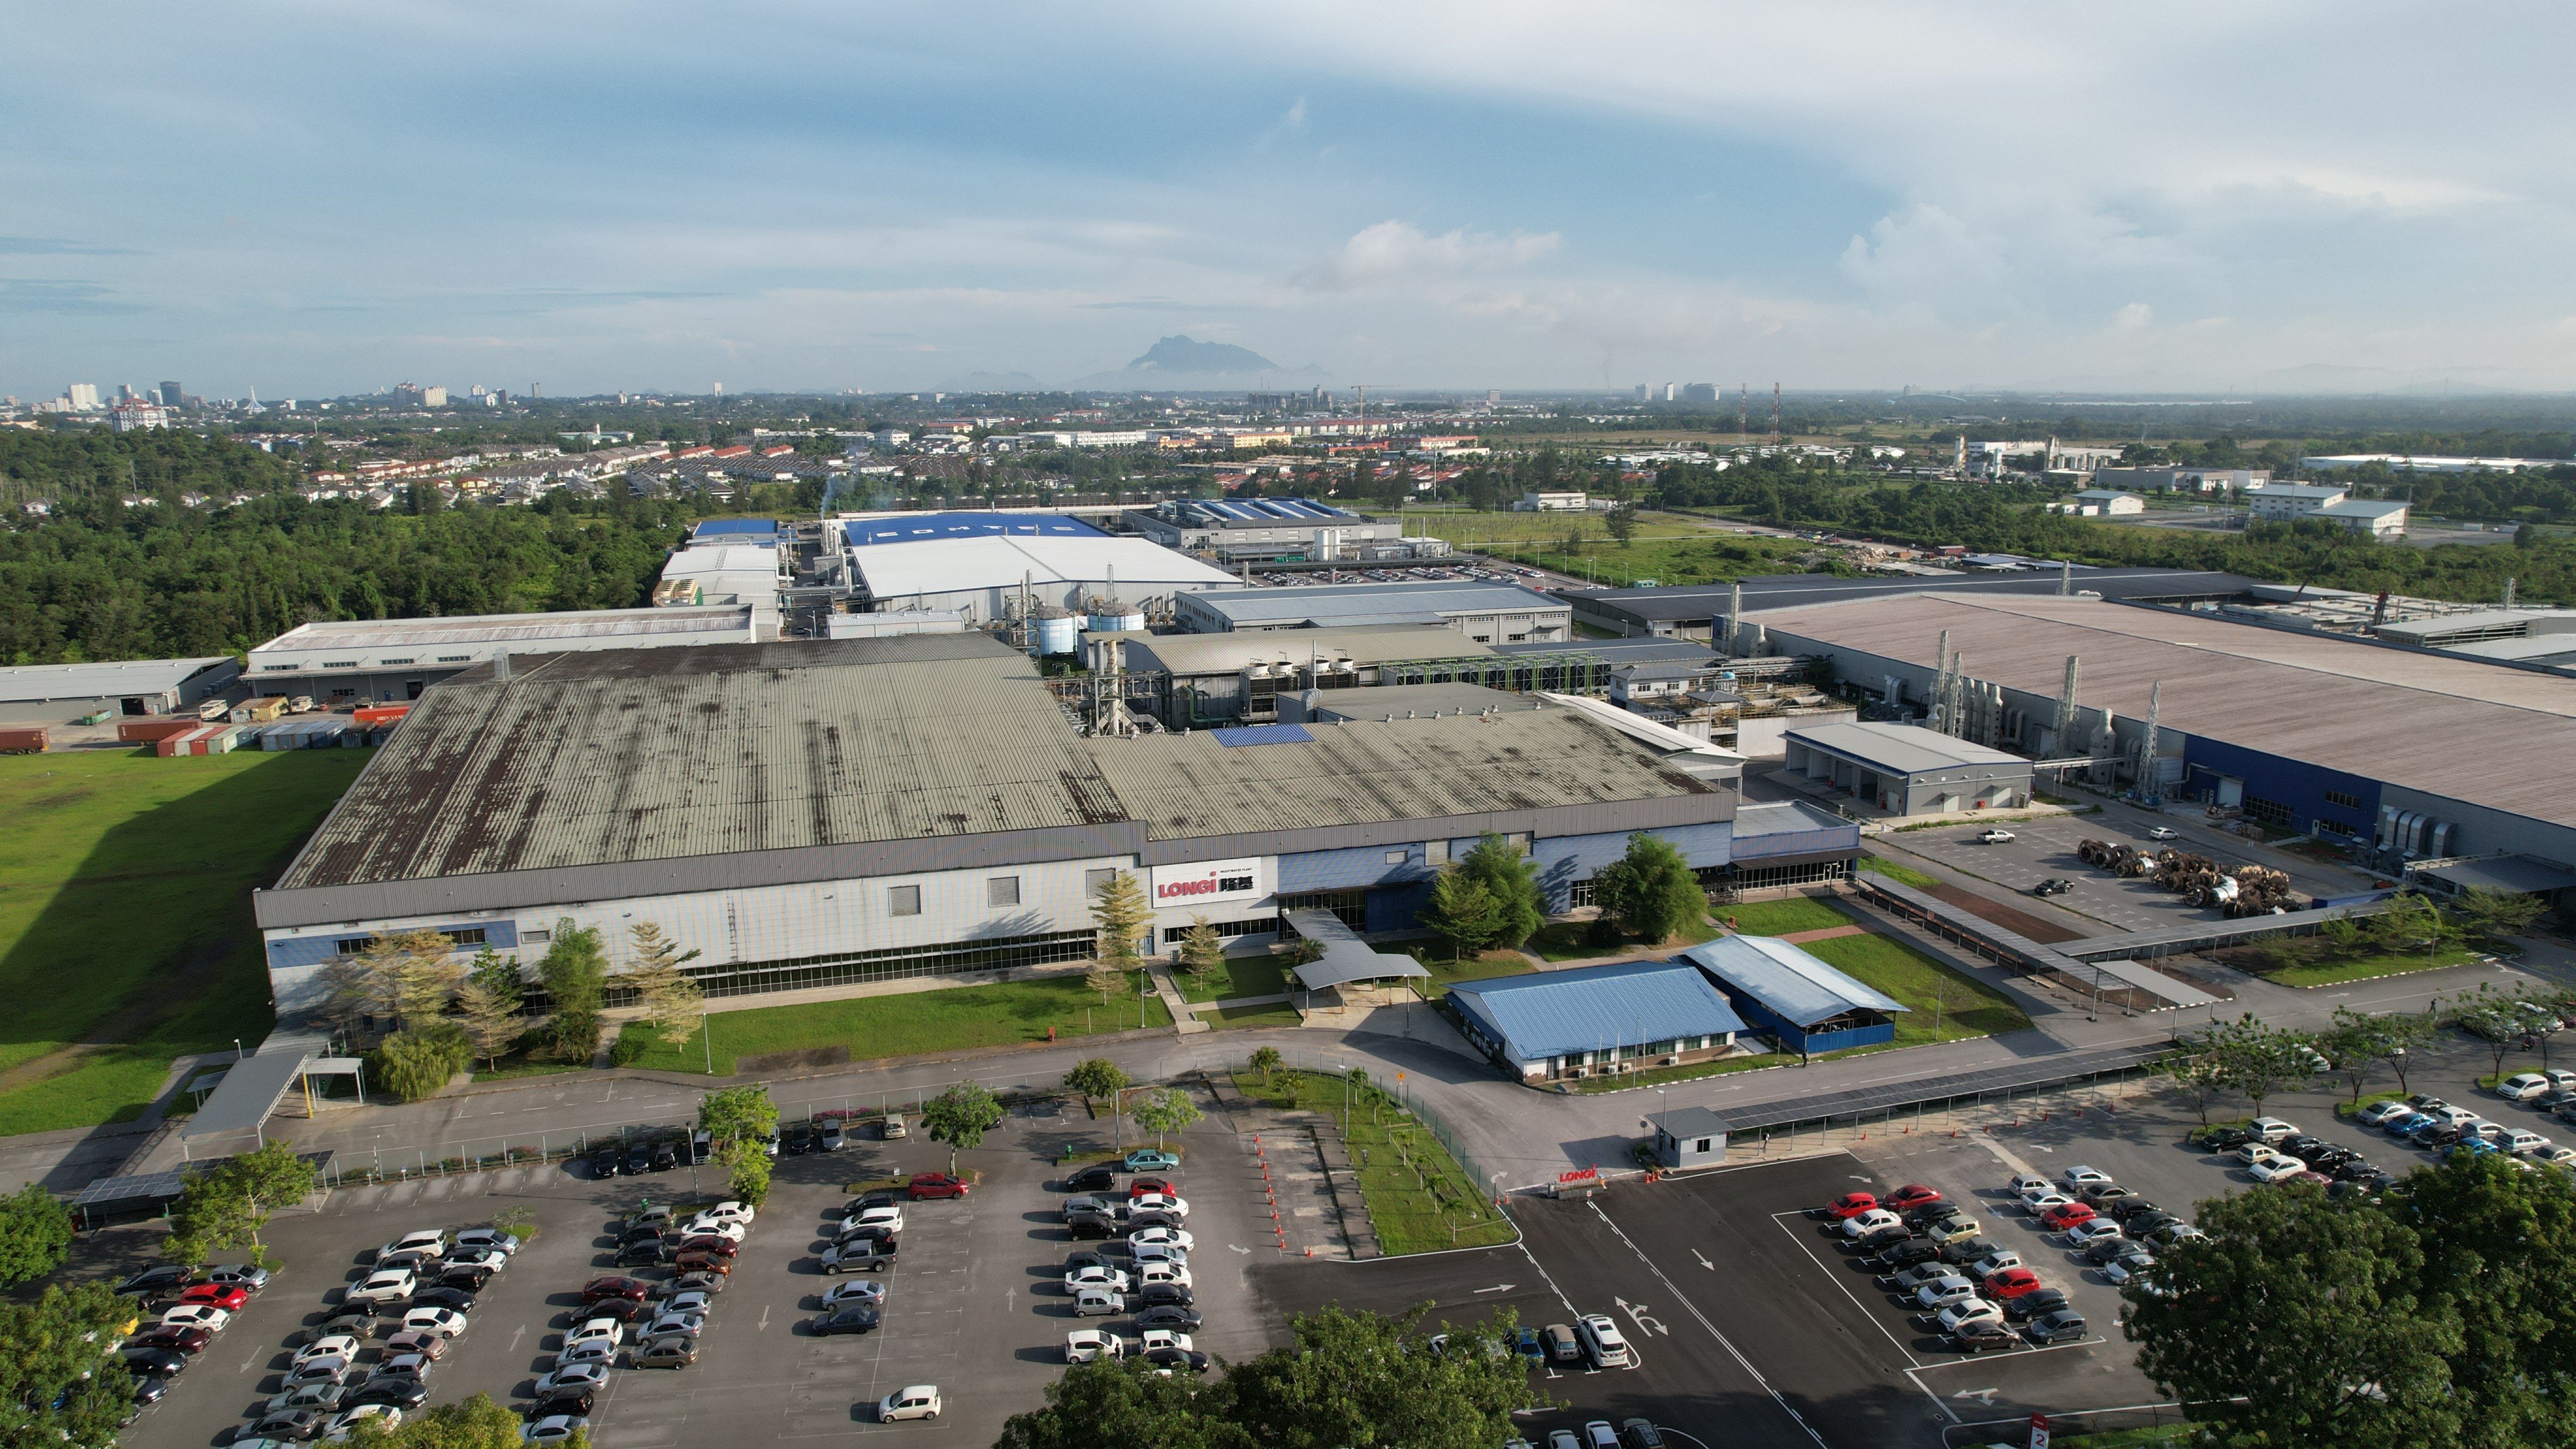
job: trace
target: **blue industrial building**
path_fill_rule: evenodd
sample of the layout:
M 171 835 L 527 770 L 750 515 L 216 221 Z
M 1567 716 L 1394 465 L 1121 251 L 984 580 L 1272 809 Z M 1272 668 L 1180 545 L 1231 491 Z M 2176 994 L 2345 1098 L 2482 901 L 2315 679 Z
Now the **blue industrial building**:
M 1685 950 L 1679 958 L 1706 973 L 1754 1030 L 1773 1037 L 1782 1050 L 1809 1055 L 1890 1042 L 1895 1036 L 1894 1015 L 1910 1009 L 1788 942 L 1776 938 L 1740 935 L 1723 937 Z
M 1745 1024 L 1700 971 L 1682 962 L 1627 963 L 1474 981 L 1453 986 L 1447 995 L 1467 1038 L 1517 1079 L 1534 1082 L 1575 1079 L 1685 1064 L 1728 1055 Z
M 1054 515 L 981 511 L 950 511 L 853 519 L 842 524 L 846 542 L 851 547 L 977 537 L 1106 538 L 1100 530 L 1073 518 Z

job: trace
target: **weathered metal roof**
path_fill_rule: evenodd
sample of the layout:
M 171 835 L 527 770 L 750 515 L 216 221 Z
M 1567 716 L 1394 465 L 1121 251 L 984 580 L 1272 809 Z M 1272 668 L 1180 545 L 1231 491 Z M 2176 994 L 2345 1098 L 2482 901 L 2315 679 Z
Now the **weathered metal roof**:
M 197 674 L 231 661 L 222 657 L 0 667 L 0 701 L 31 702 L 150 695 L 178 689 Z
M 1092 641 L 1114 637 L 1128 639 L 1127 664 L 1131 670 L 1159 669 L 1177 674 L 1232 673 L 1257 663 L 1303 667 L 1314 661 L 1335 663 L 1346 660 L 1356 665 L 1436 659 L 1496 657 L 1496 651 L 1441 623 L 1384 628 L 1348 628 L 1165 635 L 1134 633 L 1088 635 Z
M 1236 627 L 1313 621 L 1327 628 L 1338 623 L 1349 627 L 1461 613 L 1526 613 L 1566 609 L 1567 603 L 1516 584 L 1475 581 L 1400 581 L 1381 583 L 1296 585 L 1292 586 L 1206 590 L 1195 600 Z
M 2052 565 L 2043 570 L 1999 576 L 1989 574 L 1851 578 L 1820 574 L 1760 575 L 1740 580 L 1746 613 L 1921 593 L 1941 595 L 2054 595 L 2059 585 L 2058 570 Z M 2078 566 L 2072 570 L 2072 587 L 2114 598 L 2212 597 L 2244 593 L 2255 581 L 2234 574 L 2162 568 L 2097 568 Z M 1562 597 L 1648 620 L 1698 622 L 1727 613 L 1733 591 L 1733 583 L 1563 592 Z
M 429 691 L 280 882 L 283 889 L 1091 824 L 1124 818 L 1118 802 L 1024 657 L 980 633 L 518 657 L 507 680 L 483 666 Z
M 1860 982 L 1792 944 L 1773 937 L 1725 936 L 1684 950 L 1680 959 L 1703 969 L 1732 988 L 1744 992 L 1780 1018 L 1804 1026 L 1826 1021 L 1856 1008 L 1892 1013 L 1910 1010 L 1900 1002 Z
M 1326 827 L 1351 823 L 1450 817 L 1711 792 L 1716 788 L 1664 763 L 1661 753 L 1567 710 L 1542 708 L 1495 715 L 1313 725 L 1311 741 L 1230 750 L 1205 733 L 1086 741 L 1100 774 L 1152 840 Z

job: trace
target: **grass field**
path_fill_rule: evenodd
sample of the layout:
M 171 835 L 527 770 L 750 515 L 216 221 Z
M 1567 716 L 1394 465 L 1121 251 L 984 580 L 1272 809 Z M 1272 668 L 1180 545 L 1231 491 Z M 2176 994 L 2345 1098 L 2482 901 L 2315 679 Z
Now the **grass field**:
M 1470 510 L 1407 509 L 1405 519 L 1418 520 L 1458 549 L 1615 582 L 1651 577 L 1664 584 L 1708 582 L 1748 575 L 1793 571 L 1791 560 L 1813 551 L 1813 546 L 1798 540 L 1741 534 L 1713 528 L 1702 522 L 1658 513 L 1640 513 L 1631 543 L 1623 547 L 1612 540 L 1598 515 L 1481 513 Z M 1582 540 L 1575 550 L 1562 547 L 1570 532 Z
M 1896 1046 L 1992 1035 L 2030 1028 L 2031 1020 L 2016 1004 L 1988 986 L 1889 937 L 1871 934 L 1842 937 L 1806 943 L 1800 948 L 1906 1005 L 1911 1010 L 1897 1017 Z M 1936 991 L 1942 998 L 1936 1013 Z
M 732 1075 L 738 1057 L 846 1044 L 852 1060 L 1044 1041 L 1051 1026 L 1062 1040 L 1140 1026 L 1154 1027 L 1171 1025 L 1171 1016 L 1158 997 L 1115 996 L 1107 1008 L 1078 973 L 1035 980 L 943 988 L 861 998 L 711 1013 L 705 1035 L 677 1048 L 656 1046 L 633 1064 L 640 1068 L 705 1073 L 710 1047 L 716 1075 Z
M 1175 985 L 1181 990 L 1184 1000 L 1195 1003 L 1249 996 L 1272 995 L 1288 990 L 1286 979 L 1289 959 L 1283 955 L 1229 957 L 1222 965 L 1195 976 L 1174 967 L 1171 972 Z
M 1239 1007 L 1200 1013 L 1200 1019 L 1216 1030 L 1262 1028 L 1295 1028 L 1303 1019 L 1293 1004 L 1273 1003 L 1257 1006 Z
M 0 1135 L 130 1120 L 148 1104 L 175 1055 L 256 1043 L 271 1025 L 265 964 L 249 906 L 249 890 L 272 880 L 373 752 L 335 749 L 166 759 L 123 751 L 83 751 L 0 758 L 0 975 L 0 990 L 17 1002 L 10 1027 L 0 1031 Z
M 1432 973 L 1430 981 L 1419 983 L 1425 999 L 1436 999 L 1444 995 L 1450 986 L 1459 982 L 1533 972 L 1536 968 L 1526 957 L 1517 952 L 1498 950 L 1452 960 L 1450 948 L 1442 942 L 1405 942 L 1399 949 L 1410 955 Z
M 1860 870 L 1882 875 L 1900 884 L 1916 889 L 1928 889 L 1939 883 L 1935 878 L 1921 871 L 1885 859 L 1875 855 L 1863 854 L 1858 861 Z
M 2282 985 L 2297 987 L 2313 987 L 2469 964 L 2482 959 L 2482 953 L 2457 947 L 2443 947 L 2429 960 L 2427 952 L 2415 951 L 2376 954 L 2334 963 L 2293 967 L 2268 974 L 2267 979 Z
M 1389 1256 L 1511 1242 L 1516 1236 L 1508 1220 L 1492 1207 L 1434 1133 L 1391 1100 L 1373 1096 L 1349 1114 L 1344 1136 L 1353 1162 L 1357 1164 L 1361 1196 L 1384 1253 Z M 1295 1071 L 1278 1071 L 1267 1085 L 1255 1073 L 1237 1071 L 1234 1084 L 1248 1098 L 1282 1110 L 1303 1109 L 1342 1120 L 1346 1087 L 1339 1077 Z
M 1801 896 L 1768 901 L 1737 904 L 1721 907 L 1717 913 L 1723 918 L 1732 918 L 1739 935 L 1775 936 L 1855 925 L 1854 919 L 1821 900 Z

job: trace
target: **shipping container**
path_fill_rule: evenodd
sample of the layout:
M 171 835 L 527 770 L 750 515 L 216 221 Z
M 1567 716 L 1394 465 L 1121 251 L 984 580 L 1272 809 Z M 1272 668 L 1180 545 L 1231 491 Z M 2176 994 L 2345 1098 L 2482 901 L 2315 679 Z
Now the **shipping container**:
M 114 710 L 100 709 L 82 717 L 78 723 L 87 726 L 104 725 L 117 717 Z
M 302 721 L 273 724 L 261 731 L 260 744 L 262 749 L 268 751 L 281 751 L 303 747 L 302 736 L 306 728 Z
M 118 727 L 118 740 L 129 743 L 153 743 L 198 727 L 202 724 L 192 716 L 152 716 L 123 720 Z
M 405 717 L 412 707 L 408 704 L 359 707 L 352 714 L 357 723 L 370 726 L 391 723 Z
M 154 743 L 155 753 L 163 757 L 175 757 L 199 752 L 191 746 L 214 732 L 220 727 L 210 725 L 196 724 L 181 732 L 164 737 Z
M 48 738 L 46 729 L 42 727 L 0 727 L 0 753 L 19 754 L 41 753 L 47 748 Z
M 246 701 L 233 707 L 230 716 L 234 723 L 247 724 L 255 723 L 264 724 L 273 722 L 284 713 L 288 701 L 283 696 L 271 696 Z
M 350 727 L 344 722 L 329 717 L 309 721 L 303 742 L 305 748 L 330 748 L 338 746 Z
M 205 700 L 197 707 L 197 717 L 204 722 L 218 722 L 227 718 L 230 706 L 224 701 L 218 698 Z

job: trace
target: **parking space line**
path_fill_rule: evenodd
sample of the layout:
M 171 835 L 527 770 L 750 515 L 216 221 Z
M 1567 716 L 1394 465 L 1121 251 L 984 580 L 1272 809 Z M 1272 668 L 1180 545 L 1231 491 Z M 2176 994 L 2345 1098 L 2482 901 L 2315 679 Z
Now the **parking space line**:
M 1601 1220 L 1675 1298 L 1745 1372 L 1820 1449 L 1831 1449 L 1820 1432 L 1799 1413 L 1759 1369 L 1700 1310 L 1627 1235 L 1595 1200 L 1589 1204 Z
M 1780 1212 L 1770 1215 L 1820 1270 L 1833 1280 L 1857 1310 L 1882 1332 L 1912 1369 L 1923 1366 L 1882 1322 L 1864 1305 L 1842 1277 L 1834 1274 L 1813 1251 L 1812 1247 L 1779 1220 L 1792 1217 L 1804 1218 L 1802 1213 Z
M 2009 1350 L 2000 1355 L 1974 1354 L 1961 1354 L 1949 1361 L 1919 1365 L 1920 1371 L 1935 1371 L 1980 1361 L 2009 1360 L 2067 1349 L 2106 1345 L 2111 1340 L 2098 1336 L 2074 1342 L 2041 1346 L 2026 1345 Z

